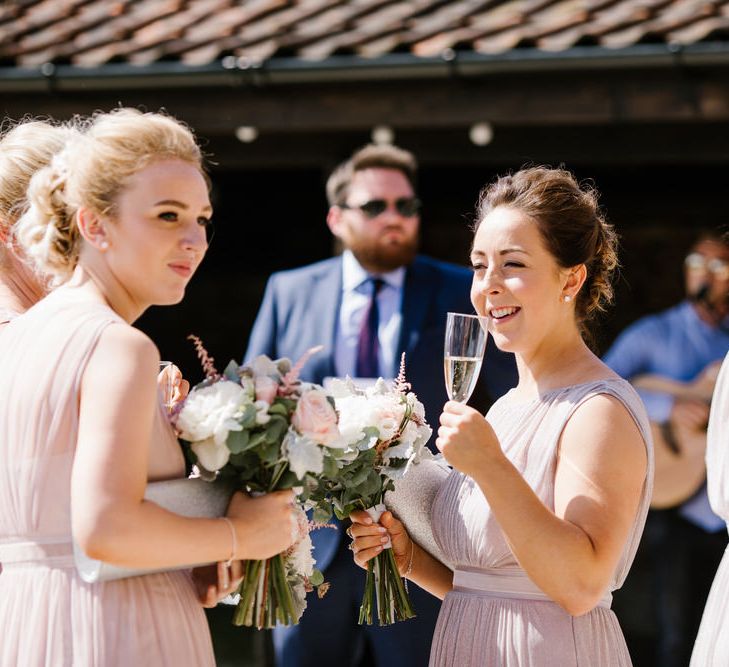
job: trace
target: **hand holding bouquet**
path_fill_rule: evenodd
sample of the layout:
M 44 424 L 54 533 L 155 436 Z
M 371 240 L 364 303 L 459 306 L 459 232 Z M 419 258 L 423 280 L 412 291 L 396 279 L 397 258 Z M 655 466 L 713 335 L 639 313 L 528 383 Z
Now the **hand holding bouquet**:
M 258 357 L 245 367 L 231 361 L 222 375 L 218 374 L 199 340 L 193 337 L 207 376 L 206 380 L 192 389 L 183 403 L 175 411 L 173 419 L 187 455 L 205 479 L 230 483 L 235 489 L 257 494 L 294 488 L 302 503 L 317 487 L 327 458 L 331 458 L 330 449 L 342 444 L 333 403 L 321 387 L 299 381 L 298 376 L 312 349 L 294 368 L 288 359 L 274 361 L 264 356 Z M 295 542 L 289 550 L 265 561 L 245 561 L 239 601 L 234 618 L 234 624 L 270 628 L 278 623 L 286 625 L 297 623 L 306 606 L 305 594 L 323 583 L 323 577 L 314 567 L 308 521 L 303 509 L 299 508 Z
M 316 521 L 327 521 L 333 512 L 341 519 L 348 517 L 353 510 L 366 510 L 376 522 L 386 508 L 383 502 L 385 493 L 393 489 L 397 480 L 407 473 L 413 463 L 432 455 L 425 445 L 433 432 L 425 421 L 424 408 L 404 380 L 404 359 L 399 376 L 394 384 L 388 384 L 380 378 L 374 386 L 361 391 L 350 381 L 335 381 L 331 388 L 339 418 L 339 430 L 344 446 L 344 450 L 335 450 L 329 460 L 336 458 L 336 470 L 325 470 L 324 478 L 310 500 L 316 507 L 314 517 Z M 373 624 L 375 600 L 379 624 L 384 625 L 415 616 L 389 543 L 382 552 L 369 562 L 364 596 L 360 610 L 359 623 Z

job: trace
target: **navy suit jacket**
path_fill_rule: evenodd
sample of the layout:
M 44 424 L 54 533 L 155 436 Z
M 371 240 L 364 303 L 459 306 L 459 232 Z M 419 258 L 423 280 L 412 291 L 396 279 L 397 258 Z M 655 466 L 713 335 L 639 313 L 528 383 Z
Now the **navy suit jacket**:
M 340 256 L 296 269 L 275 273 L 269 279 L 260 309 L 251 333 L 245 359 L 249 362 L 255 355 L 266 354 L 272 358 L 289 357 L 294 363 L 307 349 L 322 344 L 325 348 L 308 361 L 301 374 L 303 380 L 321 384 L 324 377 L 336 375 L 334 364 L 334 343 L 342 292 L 342 261 Z M 444 337 L 447 312 L 473 313 L 470 297 L 471 273 L 468 269 L 420 255 L 407 269 L 403 288 L 402 321 L 397 357 L 406 352 L 406 377 L 425 408 L 426 419 L 436 432 L 444 403 L 448 400 L 444 382 L 443 355 Z M 479 382 L 470 403 L 484 412 L 494 400 L 516 384 L 516 366 L 512 355 L 498 351 L 490 337 Z M 336 551 L 341 531 L 319 530 L 311 534 L 315 544 L 317 565 L 324 570 Z

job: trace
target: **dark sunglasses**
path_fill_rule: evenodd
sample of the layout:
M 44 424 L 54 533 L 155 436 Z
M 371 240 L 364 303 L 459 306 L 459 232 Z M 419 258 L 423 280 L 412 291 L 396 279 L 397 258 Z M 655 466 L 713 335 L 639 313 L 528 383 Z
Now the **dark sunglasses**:
M 374 219 L 386 211 L 388 207 L 388 201 L 383 199 L 374 199 L 357 206 L 353 206 L 341 203 L 340 207 L 344 209 L 356 209 L 361 211 L 367 219 Z M 405 197 L 395 200 L 394 206 L 399 215 L 406 217 L 412 217 L 418 214 L 421 208 L 421 204 L 420 200 L 414 197 Z

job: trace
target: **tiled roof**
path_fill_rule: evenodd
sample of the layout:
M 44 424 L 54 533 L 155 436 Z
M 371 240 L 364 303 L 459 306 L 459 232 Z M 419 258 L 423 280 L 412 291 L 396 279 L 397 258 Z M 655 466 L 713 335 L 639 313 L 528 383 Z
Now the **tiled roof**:
M 160 61 L 176 61 L 190 65 L 205 65 L 229 57 L 261 61 L 284 56 L 316 61 L 340 54 L 376 58 L 394 53 L 436 57 L 449 50 L 497 54 L 526 47 L 559 52 L 576 46 L 629 47 L 641 43 L 690 44 L 705 41 L 726 41 L 729 37 L 729 0 L 250 0 L 0 0 L 0 67 L 37 67 L 48 62 L 94 68 L 110 63 L 148 64 Z

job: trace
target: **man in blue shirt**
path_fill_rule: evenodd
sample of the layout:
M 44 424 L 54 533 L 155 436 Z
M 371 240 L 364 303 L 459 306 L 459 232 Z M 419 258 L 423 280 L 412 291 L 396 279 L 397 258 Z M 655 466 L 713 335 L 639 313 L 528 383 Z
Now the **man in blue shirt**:
M 642 318 L 619 336 L 604 358 L 611 368 L 634 384 L 642 397 L 653 425 L 656 471 L 653 501 L 635 567 L 617 601 L 622 597 L 629 604 L 638 603 L 641 570 L 645 570 L 650 578 L 650 601 L 657 625 L 656 666 L 669 667 L 688 664 L 709 588 L 727 542 L 724 521 L 713 513 L 708 503 L 703 466 L 710 398 L 718 367 L 729 349 L 729 245 L 725 239 L 711 233 L 701 236 L 685 259 L 685 280 L 687 299 L 666 311 Z
M 428 421 L 437 431 L 439 415 L 447 399 L 444 382 L 443 347 L 447 311 L 473 313 L 470 297 L 471 271 L 417 254 L 420 220 L 415 188 L 416 163 L 411 153 L 395 147 L 370 145 L 358 151 L 333 172 L 326 185 L 330 207 L 326 223 L 345 250 L 342 255 L 304 267 L 274 274 L 269 281 L 249 341 L 246 360 L 258 354 L 296 359 L 309 347 L 322 343 L 324 350 L 310 359 L 302 371 L 302 380 L 320 383 L 333 376 L 396 377 L 401 355 L 405 351 L 407 379 L 424 405 Z M 417 618 L 382 628 L 356 624 L 366 576 L 353 562 L 343 528 L 313 531 L 314 556 L 331 587 L 323 600 L 309 595 L 308 606 L 298 626 L 274 630 L 274 646 L 279 667 L 358 667 L 366 654 L 379 667 L 426 667 L 440 601 L 414 585 L 408 586 Z M 471 403 L 482 409 L 517 383 L 514 355 L 500 352 L 489 339 L 480 381 Z

